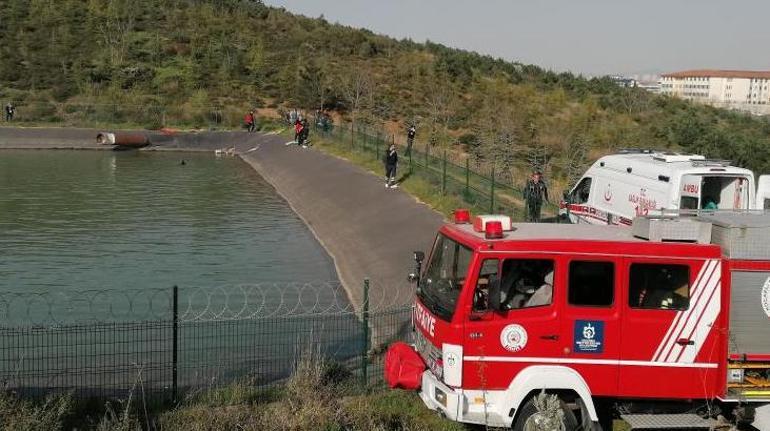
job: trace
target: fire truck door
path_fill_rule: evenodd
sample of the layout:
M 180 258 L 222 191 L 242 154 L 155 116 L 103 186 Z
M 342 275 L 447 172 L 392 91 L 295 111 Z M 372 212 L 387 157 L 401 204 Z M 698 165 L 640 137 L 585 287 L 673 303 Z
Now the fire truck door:
M 541 254 L 526 257 L 485 259 L 482 263 L 474 297 L 473 309 L 466 320 L 464 331 L 464 350 L 463 387 L 469 389 L 506 389 L 519 371 L 533 364 L 551 363 L 560 356 L 560 330 L 555 298 L 563 287 L 559 284 L 559 274 L 562 270 L 558 267 L 556 258 Z M 489 311 L 484 296 L 488 283 L 500 283 L 500 311 Z
M 625 263 L 625 285 L 623 291 L 626 295 L 622 310 L 619 390 L 620 396 L 639 397 L 657 396 L 668 394 L 674 397 L 703 397 L 703 391 L 716 385 L 716 357 L 718 353 L 716 331 L 711 331 L 720 312 L 720 302 L 721 268 L 718 260 L 694 260 L 690 261 L 642 258 L 628 258 Z
M 578 372 L 588 383 L 594 395 L 613 395 L 617 392 L 618 378 L 618 362 L 620 351 L 620 292 L 619 292 L 621 261 L 614 258 L 583 257 L 579 256 L 569 259 L 565 278 L 566 294 L 560 300 L 564 304 L 561 319 L 561 343 L 563 355 L 567 364 Z

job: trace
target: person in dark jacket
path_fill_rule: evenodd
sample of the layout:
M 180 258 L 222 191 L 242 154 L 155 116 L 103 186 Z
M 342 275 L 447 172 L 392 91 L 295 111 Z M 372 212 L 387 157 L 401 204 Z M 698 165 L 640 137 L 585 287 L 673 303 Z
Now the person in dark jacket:
M 15 112 L 15 106 L 11 103 L 9 102 L 5 107 L 5 117 L 7 122 L 11 122 L 13 119 Z
M 416 133 L 416 128 L 414 124 L 412 124 L 408 130 L 407 135 L 407 147 L 404 155 L 408 157 L 411 153 L 414 140 Z
M 301 121 L 302 129 L 300 133 L 299 139 L 299 143 L 302 147 L 307 148 L 310 129 L 309 126 L 307 119 L 302 118 L 304 119 Z
M 386 188 L 394 188 L 398 187 L 396 180 L 396 175 L 398 160 L 398 156 L 395 144 L 391 144 L 384 158 L 386 174 Z
M 542 205 L 544 201 L 548 201 L 548 192 L 547 187 L 542 178 L 542 173 L 539 171 L 535 171 L 527 182 L 524 189 L 523 194 L 526 206 L 526 221 L 536 223 L 540 222 Z

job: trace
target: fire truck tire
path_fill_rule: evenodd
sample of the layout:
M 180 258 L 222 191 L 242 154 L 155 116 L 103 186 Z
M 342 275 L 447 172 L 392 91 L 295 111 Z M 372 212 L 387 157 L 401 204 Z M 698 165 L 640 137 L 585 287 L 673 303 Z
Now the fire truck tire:
M 516 417 L 516 419 L 512 427 L 512 431 L 526 431 L 529 429 L 526 426 L 528 420 L 538 412 L 538 410 L 534 402 L 534 398 L 530 398 L 519 411 Z M 563 401 L 561 403 L 561 409 L 564 413 L 564 431 L 574 431 L 578 429 L 578 422 L 573 411 L 567 407 Z

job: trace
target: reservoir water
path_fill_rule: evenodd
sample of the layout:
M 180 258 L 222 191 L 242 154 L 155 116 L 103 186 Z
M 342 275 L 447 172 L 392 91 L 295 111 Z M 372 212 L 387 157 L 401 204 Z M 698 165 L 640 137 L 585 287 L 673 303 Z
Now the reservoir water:
M 288 375 L 299 357 L 311 350 L 343 361 L 360 354 L 363 348 L 361 326 L 337 280 L 333 262 L 288 204 L 249 166 L 236 157 L 217 157 L 209 153 L 11 150 L 0 152 L 0 377 L 9 388 L 26 393 L 46 393 L 52 390 L 70 390 L 78 393 L 123 396 L 140 374 L 148 389 L 168 396 L 170 388 L 201 388 L 244 377 L 263 384 Z M 172 317 L 172 286 L 178 286 L 178 318 Z
M 146 293 L 129 294 L 125 292 L 150 291 L 168 292 L 175 284 L 197 302 L 211 301 L 211 290 L 231 292 L 239 285 L 259 286 L 262 297 L 270 283 L 321 283 L 337 281 L 332 261 L 285 201 L 249 166 L 235 157 L 217 157 L 209 153 L 78 151 L 0 151 L 0 299 L 0 319 L 37 321 L 41 314 L 53 313 L 55 319 L 69 321 L 84 314 L 107 312 L 131 319 L 124 307 L 144 317 L 145 307 L 166 308 L 169 295 L 163 295 L 152 304 L 140 304 Z M 44 301 L 43 305 L 28 305 L 31 300 Z M 54 309 L 67 302 L 67 310 Z

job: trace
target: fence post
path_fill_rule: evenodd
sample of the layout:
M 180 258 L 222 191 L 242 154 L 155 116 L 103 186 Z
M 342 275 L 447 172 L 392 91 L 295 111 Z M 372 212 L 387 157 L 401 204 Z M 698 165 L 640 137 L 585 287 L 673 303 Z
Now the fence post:
M 446 194 L 447 172 L 447 155 L 446 148 L 443 153 L 442 177 L 442 194 Z
M 469 195 L 469 160 L 470 159 L 466 158 L 465 165 L 465 186 L 466 200 Z
M 364 280 L 363 302 L 362 325 L 362 353 L 361 357 L 362 375 L 362 387 L 366 388 L 368 384 L 368 361 L 369 339 L 369 296 L 370 280 L 366 277 Z
M 354 147 L 354 122 L 351 122 L 351 127 L 350 131 L 351 139 L 351 148 Z
M 495 168 L 493 164 L 491 172 L 491 182 L 490 203 L 490 214 L 494 214 L 495 198 Z
M 173 285 L 173 322 L 172 333 L 173 337 L 172 346 L 172 401 L 177 402 L 178 388 L 178 285 Z
M 376 133 L 375 144 L 375 160 L 377 160 L 377 162 L 380 158 L 379 154 L 380 144 L 380 133 L 379 129 Z
M 408 155 L 409 159 L 409 175 L 411 176 L 413 173 L 413 166 L 412 151 L 410 150 Z

